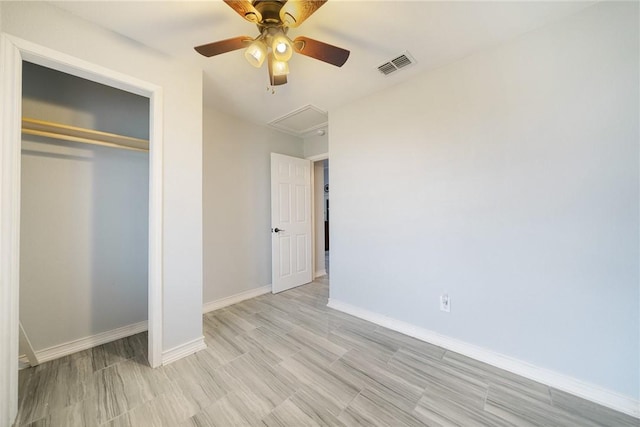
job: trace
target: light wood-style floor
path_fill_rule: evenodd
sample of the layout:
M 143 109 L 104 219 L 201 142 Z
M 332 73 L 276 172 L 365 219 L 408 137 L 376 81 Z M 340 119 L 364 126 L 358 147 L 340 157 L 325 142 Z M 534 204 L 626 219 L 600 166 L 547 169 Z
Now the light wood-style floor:
M 140 334 L 20 372 L 20 411 L 17 425 L 69 427 L 80 426 L 162 426 L 173 427 L 202 426 L 418 426 L 639 426 L 638 420 L 462 356 L 327 308 L 328 286 L 327 278 L 277 295 L 264 295 L 203 316 L 208 349 L 164 367 L 152 371 L 145 360 L 146 335 Z

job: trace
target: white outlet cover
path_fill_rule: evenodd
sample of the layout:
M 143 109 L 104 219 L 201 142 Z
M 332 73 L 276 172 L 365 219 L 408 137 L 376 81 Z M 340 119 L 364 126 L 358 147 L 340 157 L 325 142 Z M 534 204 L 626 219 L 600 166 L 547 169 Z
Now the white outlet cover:
M 446 312 L 450 312 L 450 308 L 451 302 L 448 294 L 442 294 L 440 297 L 440 310 Z

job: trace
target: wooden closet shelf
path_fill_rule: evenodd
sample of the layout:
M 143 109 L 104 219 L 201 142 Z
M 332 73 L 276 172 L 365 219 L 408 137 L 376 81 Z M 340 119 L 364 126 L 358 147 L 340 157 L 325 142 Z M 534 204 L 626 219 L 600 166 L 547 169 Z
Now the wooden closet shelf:
M 28 118 L 22 118 L 22 133 L 71 141 L 132 150 L 139 151 L 149 151 L 149 141 L 144 139 L 135 138 L 127 136 L 104 132 L 52 122 Z

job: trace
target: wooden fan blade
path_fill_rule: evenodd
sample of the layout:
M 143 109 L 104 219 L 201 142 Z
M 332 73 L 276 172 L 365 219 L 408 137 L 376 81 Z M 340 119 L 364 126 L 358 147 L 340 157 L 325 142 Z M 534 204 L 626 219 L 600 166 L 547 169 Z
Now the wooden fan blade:
M 297 37 L 293 44 L 295 51 L 303 55 L 340 67 L 346 62 L 350 54 L 350 51 L 319 41 L 305 37 Z
M 224 0 L 224 2 L 237 12 L 241 16 L 247 20 L 254 23 L 259 23 L 262 19 L 261 13 L 255 9 L 250 1 L 246 0 Z
M 273 86 L 282 85 L 287 83 L 287 76 L 285 75 L 278 75 L 274 76 L 273 74 L 272 67 L 273 56 L 271 52 L 269 52 L 267 58 L 268 63 L 267 66 L 269 73 L 269 81 L 271 86 Z
M 248 36 L 241 36 L 237 37 L 223 40 L 203 45 L 194 48 L 197 52 L 204 56 L 209 57 L 217 55 L 231 51 L 241 49 L 247 46 L 253 39 Z
M 288 0 L 282 7 L 280 11 L 280 18 L 284 25 L 290 27 L 297 27 L 323 5 L 328 0 Z

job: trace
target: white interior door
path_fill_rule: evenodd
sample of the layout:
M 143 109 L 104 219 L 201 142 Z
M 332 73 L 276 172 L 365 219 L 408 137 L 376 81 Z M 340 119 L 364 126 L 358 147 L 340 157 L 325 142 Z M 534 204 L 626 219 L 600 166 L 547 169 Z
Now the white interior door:
M 271 153 L 271 207 L 272 229 L 272 290 L 274 294 L 312 281 L 312 233 L 311 210 L 311 161 L 274 153 Z

